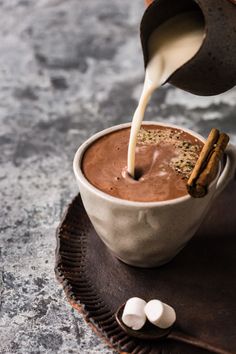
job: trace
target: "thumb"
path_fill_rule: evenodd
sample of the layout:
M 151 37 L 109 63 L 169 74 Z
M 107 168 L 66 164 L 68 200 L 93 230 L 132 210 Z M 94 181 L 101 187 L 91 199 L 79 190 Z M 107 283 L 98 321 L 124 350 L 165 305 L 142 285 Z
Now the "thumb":
M 145 0 L 145 5 L 148 6 L 155 0 Z

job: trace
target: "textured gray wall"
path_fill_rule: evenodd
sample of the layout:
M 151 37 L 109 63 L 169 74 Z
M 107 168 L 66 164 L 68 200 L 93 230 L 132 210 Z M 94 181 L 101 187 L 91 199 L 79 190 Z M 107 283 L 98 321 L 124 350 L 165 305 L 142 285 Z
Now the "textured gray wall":
M 142 0 L 129 1 L 121 0 L 6 0 L 0 2 L 0 184 L 1 191 L 0 206 L 0 353 L 82 353 L 112 353 L 100 339 L 95 336 L 80 316 L 67 303 L 61 288 L 55 280 L 54 270 L 55 229 L 66 206 L 77 192 L 72 169 L 72 160 L 77 147 L 93 133 L 115 124 L 130 121 L 140 93 L 143 79 L 143 65 L 138 32 L 139 21 L 144 8 Z M 167 85 L 155 93 L 146 115 L 146 119 L 165 121 L 185 126 L 206 134 L 213 125 L 231 133 L 232 141 L 236 142 L 235 89 L 216 97 L 196 97 Z

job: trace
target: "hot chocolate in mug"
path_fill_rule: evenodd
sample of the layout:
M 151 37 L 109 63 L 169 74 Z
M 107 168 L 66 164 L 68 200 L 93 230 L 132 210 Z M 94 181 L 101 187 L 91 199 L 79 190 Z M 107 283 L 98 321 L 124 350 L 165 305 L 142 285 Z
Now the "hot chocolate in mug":
M 104 130 L 92 136 L 80 146 L 75 155 L 73 163 L 73 167 L 85 209 L 98 235 L 108 248 L 117 258 L 130 265 L 141 267 L 153 267 L 162 265 L 173 259 L 193 236 L 197 230 L 211 205 L 214 201 L 215 196 L 219 194 L 224 188 L 232 177 L 236 166 L 236 149 L 230 144 L 225 152 L 226 158 L 226 162 L 223 168 L 220 166 L 216 177 L 211 184 L 207 195 L 202 198 L 194 198 L 187 194 L 181 197 L 174 199 L 156 202 L 142 202 L 125 200 L 107 194 L 93 186 L 86 178 L 82 170 L 82 161 L 84 154 L 88 147 L 98 139 L 112 132 L 129 127 L 131 123 L 127 123 L 112 127 Z M 156 125 L 163 126 L 173 129 L 180 129 L 198 139 L 204 143 L 205 139 L 198 134 L 188 129 L 184 129 L 174 125 L 155 122 L 142 122 L 146 125 Z

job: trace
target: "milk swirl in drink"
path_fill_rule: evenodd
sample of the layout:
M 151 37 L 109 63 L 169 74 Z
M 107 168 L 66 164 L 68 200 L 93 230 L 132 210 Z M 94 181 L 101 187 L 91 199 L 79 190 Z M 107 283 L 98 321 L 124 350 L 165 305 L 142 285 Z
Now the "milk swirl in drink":
M 127 172 L 127 154 L 130 131 L 128 127 L 116 130 L 94 141 L 85 151 L 82 161 L 82 170 L 88 181 L 96 188 L 114 197 L 132 201 L 149 202 L 162 201 L 174 199 L 181 197 L 187 194 L 186 183 L 197 160 L 203 144 L 200 140 L 188 133 L 180 129 L 154 124 L 144 124 L 138 135 L 136 161 L 135 165 L 136 179 L 131 178 Z
M 201 46 L 205 37 L 204 24 L 202 17 L 200 17 L 198 12 L 194 11 L 195 12 L 187 12 L 176 16 L 167 21 L 156 29 L 151 36 L 148 45 L 150 59 L 146 69 L 145 79 L 143 89 L 138 106 L 134 114 L 131 128 L 128 152 L 128 171 L 130 175 L 134 177 L 135 173 L 135 153 L 137 138 L 143 119 L 148 101 L 155 90 L 159 87 L 179 68 L 193 57 L 197 53 Z

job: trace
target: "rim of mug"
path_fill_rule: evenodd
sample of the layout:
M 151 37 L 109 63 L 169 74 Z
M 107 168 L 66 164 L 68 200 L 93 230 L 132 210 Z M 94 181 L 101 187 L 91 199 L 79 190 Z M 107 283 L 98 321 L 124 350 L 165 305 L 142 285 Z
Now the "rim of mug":
M 74 173 L 76 177 L 85 187 L 89 189 L 100 197 L 114 203 L 128 206 L 137 207 L 144 207 L 163 206 L 177 204 L 194 198 L 189 195 L 188 193 L 185 195 L 177 198 L 160 201 L 145 202 L 139 201 L 133 201 L 124 199 L 107 194 L 91 184 L 87 179 L 83 173 L 81 168 L 81 164 L 83 156 L 85 152 L 92 143 L 100 138 L 105 135 L 121 129 L 127 128 L 131 126 L 131 122 L 127 123 L 124 123 L 107 128 L 93 135 L 84 142 L 77 150 L 74 157 L 73 163 L 73 167 Z M 205 143 L 206 139 L 204 137 L 188 128 L 178 126 L 178 125 L 161 122 L 149 121 L 143 121 L 141 125 L 151 125 L 164 126 L 184 131 L 195 137 L 204 143 Z M 221 169 L 219 164 L 218 172 L 215 178 L 211 183 L 209 187 L 209 191 L 218 179 Z

